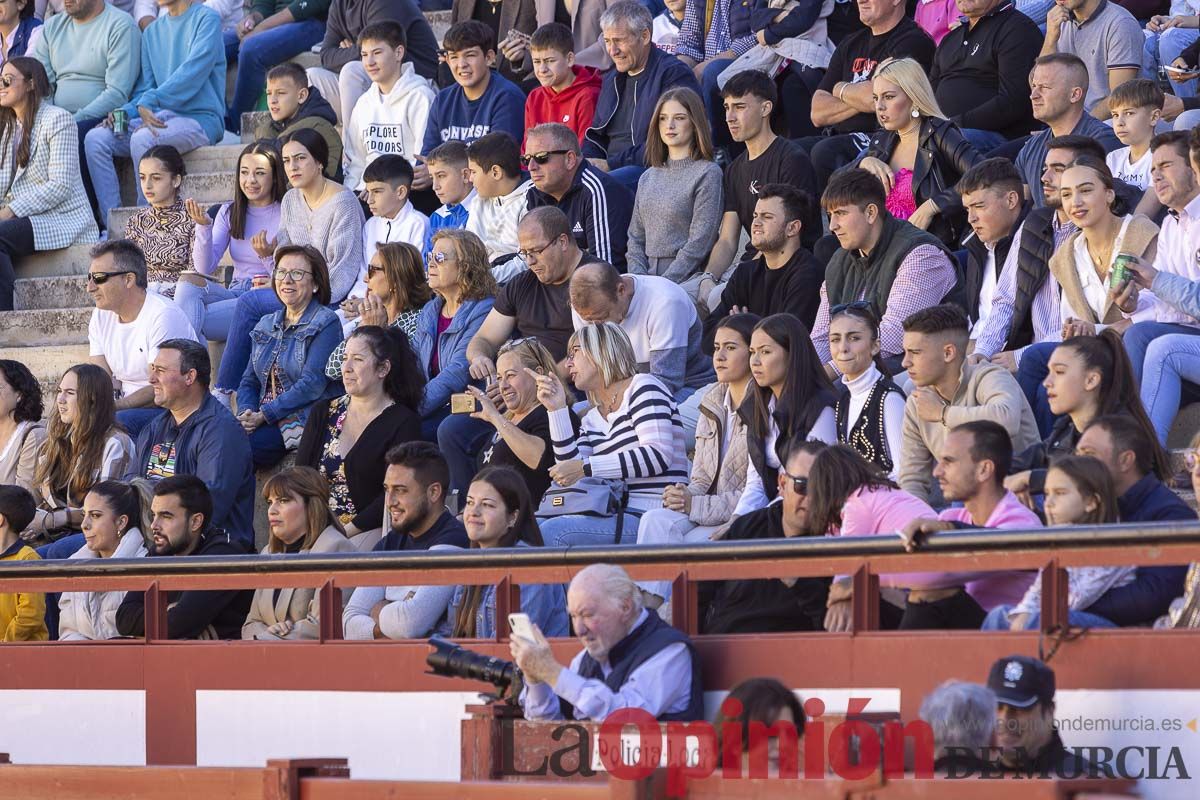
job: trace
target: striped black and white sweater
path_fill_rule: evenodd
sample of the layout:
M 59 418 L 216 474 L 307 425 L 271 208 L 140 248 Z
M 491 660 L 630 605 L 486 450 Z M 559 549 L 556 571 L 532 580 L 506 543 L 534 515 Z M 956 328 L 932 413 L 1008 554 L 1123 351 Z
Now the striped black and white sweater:
M 566 408 L 549 413 L 551 436 L 557 462 L 583 459 L 593 477 L 624 480 L 629 490 L 629 507 L 637 511 L 662 507 L 662 492 L 668 485 L 688 482 L 688 470 L 683 429 L 675 402 L 663 384 L 651 375 L 639 374 L 634 376 L 619 406 L 606 420 L 595 407 L 582 418 L 579 434 L 575 435 Z

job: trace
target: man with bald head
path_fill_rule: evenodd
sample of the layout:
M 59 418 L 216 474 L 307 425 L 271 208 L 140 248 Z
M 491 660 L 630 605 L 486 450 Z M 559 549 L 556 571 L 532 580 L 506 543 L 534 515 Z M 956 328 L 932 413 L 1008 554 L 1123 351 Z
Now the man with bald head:
M 703 690 L 698 659 L 687 636 L 644 609 L 640 589 L 620 566 L 594 563 L 580 571 L 570 583 L 567 599 L 573 629 L 584 648 L 566 668 L 556 660 L 547 641 L 535 624 L 533 641 L 513 634 L 510 641 L 511 654 L 524 675 L 526 686 L 521 699 L 526 720 L 587 719 L 602 721 L 621 708 L 640 708 L 661 721 L 689 721 L 703 718 Z
M 648 275 L 620 275 L 612 265 L 597 263 L 579 266 L 570 280 L 570 297 L 575 330 L 591 323 L 610 321 L 619 324 L 629 336 L 640 371 L 652 374 L 665 384 L 678 403 L 692 396 L 696 390 L 716 380 L 711 363 L 701 350 L 702 326 L 693 301 L 679 285 L 664 277 Z
M 1045 199 L 1040 189 L 1045 160 L 1050 140 L 1057 137 L 1071 135 L 1084 136 L 1097 140 L 1108 154 L 1122 146 L 1112 129 L 1086 112 L 1085 100 L 1088 94 L 1089 78 L 1087 67 L 1079 57 L 1069 53 L 1055 53 L 1037 58 L 1030 74 L 1030 95 L 1034 117 L 1048 127 L 1029 137 L 1016 158 L 1016 165 L 1028 190 L 1027 195 L 1038 209 L 1045 205 Z

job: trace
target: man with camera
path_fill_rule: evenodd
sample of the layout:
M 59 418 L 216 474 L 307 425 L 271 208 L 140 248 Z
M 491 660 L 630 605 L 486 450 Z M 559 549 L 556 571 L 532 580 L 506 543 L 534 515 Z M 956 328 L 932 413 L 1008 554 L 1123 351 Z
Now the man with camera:
M 595 564 L 581 570 L 570 583 L 567 600 L 573 627 L 584 648 L 567 667 L 560 665 L 540 630 L 534 625 L 532 639 L 512 635 L 511 652 L 524 677 L 526 688 L 520 699 L 527 720 L 586 719 L 602 721 L 617 709 L 637 707 L 662 721 L 703 719 L 703 689 L 696 655 L 689 638 L 643 608 L 640 589 L 619 565 Z

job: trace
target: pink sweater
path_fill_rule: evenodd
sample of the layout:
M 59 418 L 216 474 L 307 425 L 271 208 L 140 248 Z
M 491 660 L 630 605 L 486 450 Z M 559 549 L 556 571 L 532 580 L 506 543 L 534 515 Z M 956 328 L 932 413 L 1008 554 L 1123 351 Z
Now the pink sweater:
M 966 589 L 986 612 L 999 605 L 1015 605 L 1021 602 L 1037 573 L 1033 571 L 1010 571 L 989 572 L 983 577 L 967 583 Z M 1008 491 L 981 527 L 1001 529 L 1025 529 L 1042 527 L 1042 523 L 1035 513 L 1021 503 L 1013 493 Z M 947 509 L 939 514 L 940 519 L 977 525 L 965 507 Z

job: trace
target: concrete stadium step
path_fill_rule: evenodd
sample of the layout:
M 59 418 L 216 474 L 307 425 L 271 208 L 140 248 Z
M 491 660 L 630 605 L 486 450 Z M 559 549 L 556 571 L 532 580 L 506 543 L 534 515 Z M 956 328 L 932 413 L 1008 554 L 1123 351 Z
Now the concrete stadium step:
M 1189 447 L 1192 439 L 1200 430 L 1200 403 L 1192 403 L 1181 408 L 1175 418 L 1167 438 L 1167 446 L 1174 451 L 1182 453 Z M 1181 466 L 1176 469 L 1177 472 L 1186 468 Z
M 63 276 L 81 276 L 86 274 L 89 268 L 91 244 L 81 244 L 62 249 L 37 253 L 21 259 L 16 268 L 18 278 L 39 278 Z
M 0 330 L 0 347 L 35 347 L 42 348 L 86 343 L 88 324 L 92 311 L 90 307 L 43 309 L 5 312 Z
M 189 197 L 206 203 L 226 202 L 232 200 L 235 187 L 233 170 L 221 168 L 210 172 L 196 172 L 185 175 L 180 190 L 183 197 Z M 136 203 L 136 174 L 129 171 L 129 162 L 123 162 L 124 169 L 118 169 L 120 179 L 122 204 L 133 207 Z
M 86 280 L 85 276 L 67 275 L 18 279 L 15 284 L 15 309 L 19 311 L 26 310 L 53 309 L 90 307 L 92 302 L 86 291 Z
M 227 173 L 232 175 L 236 170 L 238 158 L 243 147 L 236 144 L 231 145 L 218 145 L 201 147 L 184 155 L 184 160 L 188 174 L 219 173 Z
M 43 401 L 47 408 L 53 400 L 62 375 L 70 367 L 88 361 L 88 345 L 84 343 L 53 347 L 0 347 L 0 359 L 9 359 L 18 361 L 28 367 L 38 381 L 43 391 Z

